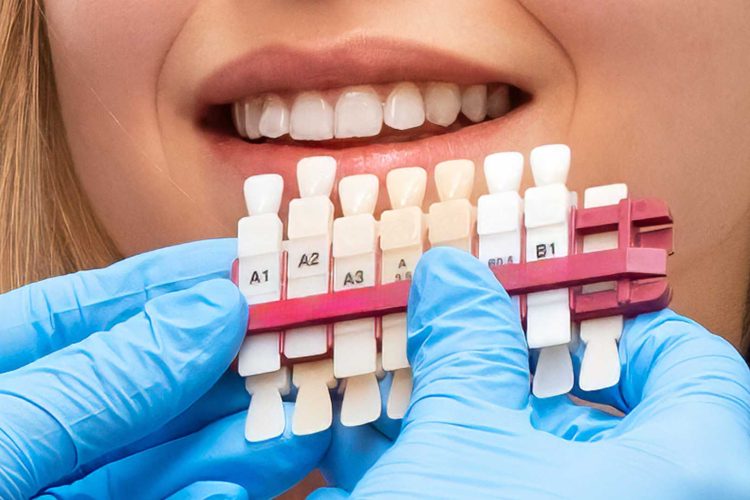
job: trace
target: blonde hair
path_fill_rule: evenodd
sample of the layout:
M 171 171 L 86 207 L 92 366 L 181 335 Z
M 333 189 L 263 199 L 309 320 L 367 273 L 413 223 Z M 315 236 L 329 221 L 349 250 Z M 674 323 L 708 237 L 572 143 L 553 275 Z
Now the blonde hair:
M 86 198 L 76 180 L 57 97 L 54 76 L 42 6 L 39 0 L 0 0 L 0 293 L 33 281 L 86 268 L 103 266 L 118 258 L 114 246 L 96 219 Z

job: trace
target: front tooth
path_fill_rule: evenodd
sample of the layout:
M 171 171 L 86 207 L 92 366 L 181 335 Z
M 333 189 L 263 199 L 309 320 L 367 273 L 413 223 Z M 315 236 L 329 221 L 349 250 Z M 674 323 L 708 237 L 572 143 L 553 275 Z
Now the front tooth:
M 249 215 L 276 214 L 279 210 L 283 192 L 283 178 L 277 174 L 261 174 L 249 177 L 245 180 L 244 187 L 244 192 L 245 200 Z
M 319 92 L 306 92 L 301 94 L 296 98 L 291 110 L 290 123 L 290 134 L 293 139 L 300 140 L 325 140 L 333 138 L 334 126 L 334 110 Z
M 524 162 L 524 158 L 522 154 L 518 152 L 499 152 L 487 156 L 484 161 L 484 172 L 489 194 L 495 194 L 510 191 L 519 191 L 523 173 Z
M 510 109 L 511 105 L 510 104 L 509 87 L 506 85 L 501 85 L 491 91 L 487 98 L 487 115 L 492 119 L 505 115 Z
M 297 177 L 299 193 L 301 198 L 316 196 L 330 196 L 334 184 L 337 165 L 335 158 L 328 156 L 313 156 L 300 159 L 297 165 Z
M 474 164 L 471 160 L 461 159 L 456 160 L 450 160 L 439 163 L 435 166 L 434 175 L 439 198 L 443 202 L 458 199 L 468 199 L 472 191 L 474 180 L 474 172 L 475 168 Z
M 259 126 L 262 110 L 263 101 L 259 97 L 245 101 L 244 106 L 244 111 L 245 117 L 244 121 L 246 134 L 249 139 L 257 139 L 261 137 L 261 134 L 259 130 Z
M 418 87 L 414 83 L 405 82 L 397 85 L 391 92 L 387 98 L 385 106 L 384 118 L 385 124 L 394 129 L 401 130 L 418 127 L 424 123 L 425 119 L 425 111 L 424 102 Z
M 376 175 L 370 174 L 360 174 L 358 175 L 348 176 L 341 179 L 338 192 L 343 213 L 345 217 L 363 214 L 372 214 L 375 208 L 378 196 L 379 186 L 379 181 Z
M 389 171 L 386 177 L 386 186 L 392 209 L 398 209 L 413 206 L 420 207 L 423 201 L 426 189 L 427 175 L 425 170 L 420 167 L 404 167 Z
M 564 144 L 549 144 L 536 147 L 531 151 L 529 159 L 535 184 L 537 186 L 543 186 L 553 184 L 565 184 L 568 176 L 571 158 L 570 148 Z
M 337 100 L 335 112 L 335 137 L 340 138 L 367 137 L 379 135 L 383 122 L 383 109 L 379 97 L 371 87 L 346 89 Z
M 289 111 L 287 106 L 283 99 L 276 95 L 268 95 L 263 99 L 262 110 L 258 128 L 261 135 L 271 138 L 277 138 L 289 132 Z
M 244 104 L 240 102 L 234 102 L 232 106 L 232 117 L 233 123 L 238 134 L 242 137 L 246 137 L 245 127 L 244 120 Z
M 432 123 L 443 126 L 449 126 L 455 121 L 461 109 L 461 93 L 458 85 L 449 83 L 432 83 L 427 86 L 424 97 L 426 112 L 426 119 Z
M 487 113 L 487 85 L 472 85 L 466 88 L 465 87 L 462 97 L 462 102 L 461 111 L 468 119 L 476 123 L 484 120 Z

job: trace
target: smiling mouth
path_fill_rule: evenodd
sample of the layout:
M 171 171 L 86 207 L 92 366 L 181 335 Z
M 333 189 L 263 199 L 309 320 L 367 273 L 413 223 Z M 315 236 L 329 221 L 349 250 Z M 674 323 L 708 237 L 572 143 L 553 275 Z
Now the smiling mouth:
M 388 171 L 403 166 L 421 166 L 430 174 L 435 165 L 445 160 L 463 158 L 479 161 L 487 154 L 501 150 L 498 145 L 517 140 L 539 116 L 541 108 L 535 97 L 541 84 L 528 65 L 515 61 L 497 66 L 411 42 L 385 39 L 363 38 L 302 47 L 278 46 L 263 47 L 224 64 L 208 78 L 198 90 L 196 124 L 217 165 L 228 168 L 238 180 L 254 175 L 272 172 L 282 174 L 285 186 L 294 186 L 296 165 L 305 156 L 331 155 L 338 163 L 337 178 L 363 173 L 374 173 L 383 182 Z M 294 188 L 284 190 L 284 200 L 292 199 Z M 433 187 L 428 187 L 426 200 L 436 197 Z M 383 194 L 377 206 L 386 206 Z
M 386 84 L 356 85 L 325 90 L 273 91 L 239 99 L 229 104 L 210 106 L 203 125 L 212 133 L 225 138 L 232 137 L 253 145 L 286 146 L 333 151 L 365 146 L 407 143 L 444 135 L 498 120 L 531 101 L 531 95 L 513 85 L 503 83 L 463 84 L 444 82 L 402 82 Z
M 516 87 L 501 83 L 460 85 L 446 82 L 399 82 L 389 84 L 359 85 L 321 91 L 313 90 L 278 93 L 270 92 L 238 100 L 215 111 L 225 124 L 231 120 L 231 131 L 238 137 L 255 144 L 293 145 L 337 149 L 373 144 L 402 143 L 444 134 L 503 117 L 526 101 L 529 97 Z

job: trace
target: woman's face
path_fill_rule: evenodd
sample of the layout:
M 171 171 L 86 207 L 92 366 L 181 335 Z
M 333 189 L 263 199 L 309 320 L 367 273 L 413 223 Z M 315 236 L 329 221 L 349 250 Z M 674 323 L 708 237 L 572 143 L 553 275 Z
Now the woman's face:
M 241 183 L 251 174 L 276 172 L 285 176 L 285 202 L 297 196 L 295 165 L 301 157 L 329 153 L 339 160 L 339 176 L 368 171 L 383 177 L 392 168 L 417 165 L 429 170 L 442 159 L 470 158 L 479 166 L 488 153 L 515 150 L 526 154 L 536 145 L 554 142 L 570 143 L 574 156 L 568 185 L 579 192 L 592 185 L 626 181 L 633 196 L 666 199 L 676 217 L 677 245 L 670 272 L 676 308 L 737 342 L 748 274 L 750 186 L 750 64 L 750 8 L 745 0 L 728 0 L 706 7 L 705 2 L 500 0 L 408 0 L 351 1 L 229 0 L 178 1 L 46 0 L 46 8 L 59 93 L 68 136 L 81 183 L 118 248 L 126 255 L 185 240 L 234 235 L 237 219 L 245 213 Z M 461 117 L 448 127 L 429 125 L 352 140 L 302 141 L 306 125 L 310 134 L 329 135 L 319 99 L 291 118 L 296 137 L 244 141 L 232 126 L 231 103 L 273 93 L 290 107 L 304 91 L 320 91 L 332 107 L 348 86 L 368 84 L 383 101 L 399 82 L 415 82 L 422 90 L 435 81 L 467 85 L 513 86 L 510 113 L 504 114 L 502 97 L 495 102 L 501 116 L 475 124 Z M 341 114 L 338 121 L 358 130 L 372 126 L 363 113 Z M 433 100 L 431 115 L 451 115 L 451 96 Z M 269 114 L 268 136 L 284 129 L 283 108 L 275 108 L 280 114 Z M 394 120 L 409 123 L 408 98 L 398 93 L 406 104 L 394 107 Z M 364 106 L 371 93 L 355 95 L 354 104 Z M 379 208 L 386 208 L 387 196 L 382 182 Z M 436 198 L 431 176 L 426 203 Z M 484 181 L 478 174 L 475 196 L 484 191 Z

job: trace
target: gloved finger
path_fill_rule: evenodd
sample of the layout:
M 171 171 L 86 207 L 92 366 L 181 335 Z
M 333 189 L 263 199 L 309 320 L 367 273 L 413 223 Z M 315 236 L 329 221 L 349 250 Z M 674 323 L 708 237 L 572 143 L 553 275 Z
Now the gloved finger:
M 357 483 L 372 466 L 393 444 L 392 440 L 371 425 L 352 427 L 343 426 L 340 421 L 340 410 L 335 408 L 331 436 L 331 443 L 319 466 L 320 469 L 328 484 L 336 485 L 351 491 Z
M 169 496 L 166 500 L 245 500 L 249 499 L 248 493 L 242 486 L 232 483 L 216 481 L 201 481 L 192 484 Z
M 5 432 L 0 437 L 0 469 L 22 472 L 10 481 L 0 484 L 0 497 L 27 496 L 36 492 L 39 486 L 49 484 L 84 463 L 90 462 L 108 451 L 134 441 L 148 434 L 185 409 L 212 386 L 228 366 L 238 350 L 243 337 L 247 319 L 247 305 L 239 290 L 229 281 L 216 279 L 199 284 L 190 289 L 161 296 L 147 303 L 143 312 L 105 332 L 100 332 L 15 371 L 0 376 L 0 428 Z
M 606 438 L 612 429 L 620 423 L 621 418 L 592 407 L 577 404 L 565 395 L 544 399 L 531 396 L 531 424 L 536 429 L 570 441 L 587 442 L 594 442 Z
M 245 388 L 245 380 L 232 370 L 228 370 L 220 379 L 207 393 L 202 396 L 186 410 L 147 436 L 134 442 L 106 453 L 90 463 L 84 464 L 58 482 L 58 484 L 66 484 L 85 476 L 97 469 L 107 464 L 175 439 L 180 438 L 198 431 L 210 423 L 248 408 L 250 398 Z
M 696 323 L 669 310 L 642 315 L 626 323 L 619 346 L 622 369 L 621 379 L 617 387 L 597 394 L 599 401 L 622 409 L 627 414 L 622 432 L 631 426 L 651 419 L 658 413 L 666 412 L 677 421 L 681 420 L 687 406 L 693 404 L 709 404 L 717 411 L 729 410 L 744 416 L 750 409 L 750 372 L 745 362 L 733 347 L 722 338 L 712 334 Z
M 228 276 L 232 261 L 236 253 L 236 239 L 217 239 L 180 245 L 154 251 L 123 260 L 105 268 L 52 278 L 17 289 L 0 296 L 0 330 L 3 340 L 3 354 L 0 358 L 0 373 L 16 369 L 59 349 L 79 341 L 92 333 L 108 329 L 139 312 L 147 301 L 165 293 L 188 288 L 201 281 Z
M 307 500 L 341 500 L 349 498 L 351 496 L 345 490 L 337 488 L 319 488 L 311 493 L 307 498 Z
M 516 310 L 507 294 L 489 269 L 468 253 L 448 248 L 437 248 L 429 251 L 422 257 L 414 273 L 408 309 L 408 356 L 413 369 L 414 383 L 411 404 L 404 421 L 404 429 L 415 419 L 460 419 L 466 423 L 476 420 L 485 426 L 489 415 L 497 417 L 499 409 L 520 410 L 528 405 L 530 379 L 527 346 Z
M 284 434 L 277 438 L 257 443 L 248 443 L 244 438 L 246 412 L 241 412 L 218 421 L 193 434 L 144 451 L 107 465 L 74 483 L 49 490 L 58 498 L 79 498 L 84 495 L 93 498 L 163 498 L 197 481 L 217 481 L 233 483 L 243 487 L 250 498 L 269 498 L 281 493 L 303 479 L 317 464 L 329 445 L 330 435 L 328 431 L 305 436 L 293 436 L 291 430 L 292 404 L 285 403 L 287 422 Z

